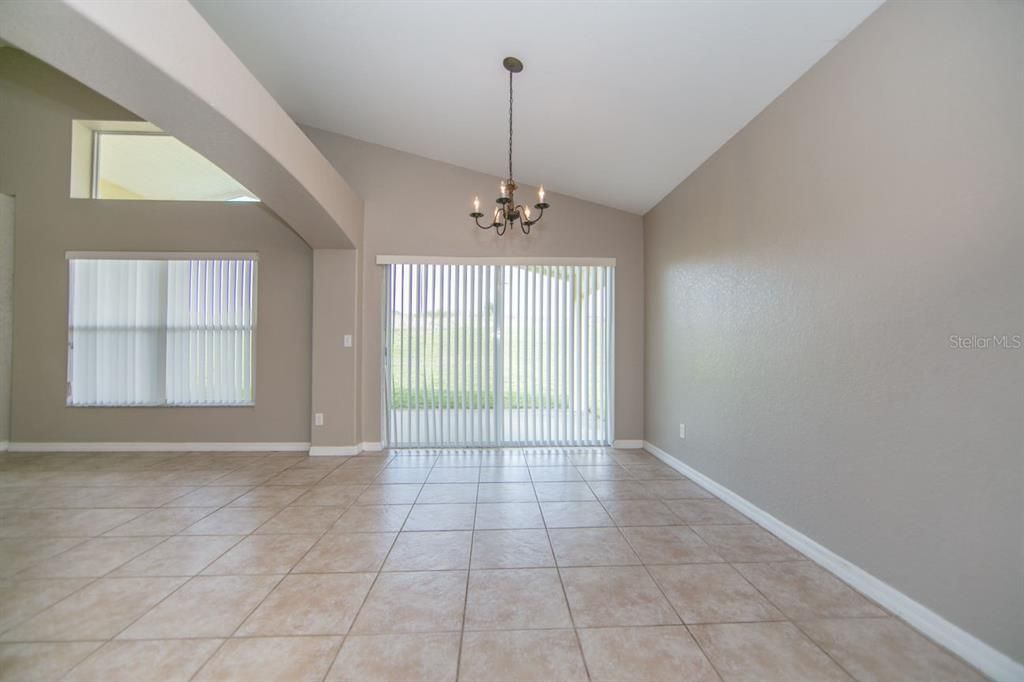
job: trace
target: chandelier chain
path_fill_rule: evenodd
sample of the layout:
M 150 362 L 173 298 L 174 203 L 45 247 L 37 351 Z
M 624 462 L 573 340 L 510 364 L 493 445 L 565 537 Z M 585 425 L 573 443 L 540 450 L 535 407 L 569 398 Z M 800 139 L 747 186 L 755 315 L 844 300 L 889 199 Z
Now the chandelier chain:
M 512 153 L 513 131 L 512 121 L 513 111 L 513 74 L 510 70 L 509 75 L 509 180 L 513 180 L 512 161 Z

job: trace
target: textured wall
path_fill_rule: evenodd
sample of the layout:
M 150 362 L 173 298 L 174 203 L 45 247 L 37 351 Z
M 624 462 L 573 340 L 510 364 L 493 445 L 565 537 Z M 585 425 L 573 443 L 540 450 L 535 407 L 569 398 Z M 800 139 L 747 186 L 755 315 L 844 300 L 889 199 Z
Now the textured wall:
M 261 205 L 240 203 L 95 201 L 69 198 L 71 119 L 133 119 L 132 115 L 69 78 L 18 51 L 4 47 L 0 51 L 0 192 L 16 195 L 18 213 L 15 294 L 18 323 L 14 331 L 12 442 L 145 441 L 179 441 L 304 442 L 309 440 L 312 253 L 308 246 Z M 257 251 L 260 255 L 254 408 L 69 408 L 65 406 L 67 324 L 67 270 L 64 253 L 69 250 L 119 251 Z
M 1024 2 L 890 2 L 881 8 L 645 216 L 646 326 L 646 438 L 787 523 L 1011 656 L 1024 661 L 1024 419 L 1024 350 L 954 349 L 949 336 L 1024 335 L 1021 277 L 1024 260 Z M 687 423 L 687 439 L 678 438 L 678 423 Z
M 13 321 L 14 229 L 14 198 L 0 193 L 0 444 L 9 440 L 10 428 L 11 353 Z

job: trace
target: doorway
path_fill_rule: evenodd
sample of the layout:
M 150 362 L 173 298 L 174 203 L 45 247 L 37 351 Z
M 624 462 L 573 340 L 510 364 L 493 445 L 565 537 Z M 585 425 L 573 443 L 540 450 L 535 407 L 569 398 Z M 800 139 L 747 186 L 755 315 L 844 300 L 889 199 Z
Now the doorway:
M 610 445 L 613 429 L 614 265 L 395 263 L 387 266 L 384 305 L 384 429 L 389 447 L 476 446 Z

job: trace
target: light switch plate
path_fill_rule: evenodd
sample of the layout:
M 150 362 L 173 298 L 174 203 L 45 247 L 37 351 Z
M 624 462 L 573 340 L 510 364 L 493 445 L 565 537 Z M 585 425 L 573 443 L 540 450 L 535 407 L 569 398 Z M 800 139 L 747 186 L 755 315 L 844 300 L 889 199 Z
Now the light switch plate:
M 685 425 L 684 423 L 680 423 L 679 428 L 679 436 L 681 439 L 685 439 Z
M 353 343 L 352 335 L 344 335 L 343 339 L 343 343 L 344 347 L 352 347 Z
M 315 413 L 314 418 L 314 424 L 317 426 L 324 426 L 324 417 L 323 413 Z

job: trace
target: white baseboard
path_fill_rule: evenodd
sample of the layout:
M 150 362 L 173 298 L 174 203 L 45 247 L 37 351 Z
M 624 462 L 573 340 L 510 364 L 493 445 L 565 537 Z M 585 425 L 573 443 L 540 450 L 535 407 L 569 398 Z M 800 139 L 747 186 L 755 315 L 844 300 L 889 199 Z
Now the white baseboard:
M 350 446 L 315 446 L 309 447 L 309 456 L 354 456 L 366 452 L 378 452 L 382 450 L 382 444 L 379 442 L 363 442 Z
M 8 450 L 9 442 L 7 441 L 0 441 L 0 452 L 7 452 Z
M 262 443 L 246 442 L 62 442 L 10 442 L 8 449 L 12 452 L 60 452 L 64 453 L 75 452 L 89 453 L 100 452 L 261 452 L 284 453 L 306 452 L 310 447 L 309 442 L 268 442 Z
M 361 450 L 358 444 L 353 446 L 313 446 L 309 448 L 309 456 L 353 456 L 359 454 Z
M 932 640 L 956 654 L 991 678 L 1000 682 L 1024 681 L 1024 666 L 885 582 L 796 530 L 732 491 L 649 442 L 644 441 L 644 449 L 754 521 L 861 593 L 872 599 L 901 618 Z
M 621 449 L 625 450 L 640 449 L 644 447 L 644 440 L 614 440 L 611 446 L 615 449 Z

